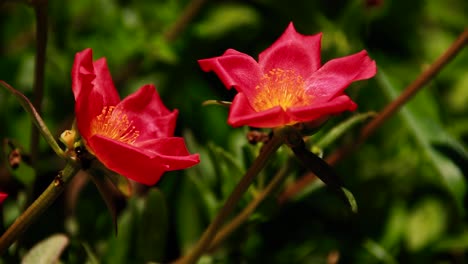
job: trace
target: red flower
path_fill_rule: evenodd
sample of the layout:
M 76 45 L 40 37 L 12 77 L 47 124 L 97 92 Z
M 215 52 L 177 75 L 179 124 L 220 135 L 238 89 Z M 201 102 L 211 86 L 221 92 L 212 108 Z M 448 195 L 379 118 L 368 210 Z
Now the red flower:
M 4 202 L 3 201 L 8 197 L 8 194 L 0 192 L 0 204 Z
M 146 84 L 133 94 L 121 101 L 113 83 L 105 58 L 99 59 L 93 62 L 91 49 L 87 49 L 76 54 L 72 72 L 72 87 L 76 103 L 75 110 L 78 130 L 88 149 L 94 155 L 108 168 L 126 177 L 147 185 L 153 185 L 158 181 L 163 173 L 167 171 L 187 168 L 199 162 L 199 154 L 190 155 L 182 138 L 173 137 L 178 110 L 169 111 L 163 104 L 154 86 Z
M 260 53 L 258 63 L 250 56 L 229 48 L 222 56 L 207 59 L 199 60 L 199 64 L 204 71 L 214 71 L 229 90 L 233 86 L 238 92 L 232 103 L 229 115 L 228 122 L 231 126 L 275 127 L 302 122 L 313 121 L 331 114 L 335 114 L 348 110 L 355 110 L 357 106 L 348 96 L 344 94 L 344 90 L 351 82 L 371 78 L 376 74 L 376 67 L 375 62 L 369 58 L 365 50 L 349 56 L 331 60 L 322 66 L 320 56 L 320 49 L 321 33 L 310 36 L 298 34 L 291 22 L 283 35 L 269 48 Z

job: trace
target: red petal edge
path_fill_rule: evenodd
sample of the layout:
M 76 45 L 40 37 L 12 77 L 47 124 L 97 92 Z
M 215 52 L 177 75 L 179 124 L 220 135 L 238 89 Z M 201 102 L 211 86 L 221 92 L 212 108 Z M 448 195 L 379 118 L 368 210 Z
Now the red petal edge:
M 141 183 L 148 185 L 154 185 L 160 178 L 164 172 L 169 170 L 186 168 L 199 163 L 199 158 L 198 154 L 185 156 L 165 156 L 150 150 L 146 150 L 143 148 L 125 144 L 97 135 L 90 138 L 90 143 L 98 159 L 108 168 L 124 176 Z
M 131 120 L 136 128 L 140 133 L 137 141 L 143 141 L 163 137 L 172 137 L 175 129 L 178 112 L 177 110 L 169 111 L 163 103 L 154 85 L 145 85 L 138 90 L 121 101 L 117 108 L 126 114 L 129 120 Z
M 255 88 L 263 74 L 262 73 L 256 61 L 248 55 L 229 48 L 222 56 L 207 59 L 203 59 L 198 61 L 201 68 L 205 71 L 214 71 L 218 76 L 226 87 L 229 89 L 233 86 L 238 92 L 242 92 L 251 97 L 255 91 Z
M 267 128 L 276 127 L 288 124 L 291 121 L 288 115 L 284 112 L 282 108 L 278 106 L 265 111 L 257 112 L 251 107 L 247 99 L 243 93 L 238 93 L 235 97 L 232 103 L 228 119 L 228 122 L 231 126 L 236 127 L 244 125 L 261 128 Z
M 8 194 L 6 193 L 0 193 L 0 204 L 4 202 L 3 201 L 8 197 Z
M 104 106 L 115 106 L 120 100 L 117 92 L 113 84 L 105 59 L 100 59 L 95 62 L 92 61 L 92 49 L 86 49 L 75 54 L 75 59 L 72 71 L 72 88 L 75 98 L 75 111 L 78 129 L 82 137 L 87 141 L 90 136 L 90 126 L 91 122 L 96 116 L 100 114 Z
M 366 51 L 364 50 L 358 53 L 344 57 L 331 60 L 325 64 L 306 81 L 308 92 L 320 101 L 327 101 L 331 98 L 335 97 L 343 92 L 343 90 L 349 86 L 352 82 L 373 77 L 376 73 L 376 65 L 375 61 L 371 60 Z
M 341 95 L 328 102 L 304 107 L 292 108 L 288 109 L 287 112 L 291 117 L 294 121 L 305 122 L 309 122 L 324 116 L 340 113 L 344 111 L 354 111 L 358 106 L 346 95 Z
M 291 22 L 283 34 L 268 48 L 259 54 L 259 63 L 263 73 L 269 72 L 271 70 L 277 68 L 287 70 L 293 70 L 305 79 L 307 78 L 321 66 L 321 58 L 320 54 L 321 48 L 321 41 L 322 33 L 309 36 L 300 34 L 296 31 L 292 22 Z

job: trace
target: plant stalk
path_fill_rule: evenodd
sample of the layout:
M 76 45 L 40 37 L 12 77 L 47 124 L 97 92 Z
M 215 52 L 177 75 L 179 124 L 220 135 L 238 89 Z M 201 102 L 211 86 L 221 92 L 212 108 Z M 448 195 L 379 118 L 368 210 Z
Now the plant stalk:
M 200 10 L 207 0 L 192 0 L 185 9 L 182 13 L 181 15 L 178 19 L 164 34 L 164 38 L 169 42 L 173 42 L 184 30 L 190 22 Z
M 80 169 L 80 165 L 76 162 L 70 159 L 64 169 L 59 173 L 48 187 L 15 221 L 5 232 L 0 238 L 0 255 L 4 253 L 27 229 L 30 225 L 36 221 L 48 207 L 50 207 L 63 191 L 65 189 L 66 185 Z
M 173 263 L 180 264 L 190 264 L 195 263 L 204 252 L 208 249 L 218 230 L 229 216 L 242 196 L 246 191 L 254 179 L 264 167 L 269 159 L 285 141 L 285 135 L 290 128 L 289 127 L 286 127 L 274 130 L 273 136 L 267 144 L 263 148 L 261 152 L 243 177 L 237 185 L 215 218 L 208 227 L 192 250 L 186 255 Z
M 244 223 L 261 203 L 268 197 L 273 193 L 278 190 L 278 188 L 288 175 L 292 166 L 292 159 L 289 159 L 286 164 L 286 166 L 282 167 L 276 174 L 264 190 L 256 196 L 254 200 L 249 203 L 239 214 L 221 229 L 216 235 L 213 240 L 208 249 L 210 252 L 214 250 L 232 233 Z
M 360 135 L 352 144 L 346 145 L 334 152 L 325 159 L 329 165 L 333 165 L 350 154 L 363 143 L 386 121 L 391 117 L 420 90 L 431 80 L 465 47 L 468 42 L 468 29 L 465 29 L 448 49 L 428 68 L 423 72 L 409 85 L 405 89 L 400 95 L 400 96 L 390 103 L 372 120 L 361 130 Z M 280 202 L 285 202 L 300 192 L 307 186 L 317 178 L 313 173 L 309 173 L 290 186 L 283 192 L 279 198 Z

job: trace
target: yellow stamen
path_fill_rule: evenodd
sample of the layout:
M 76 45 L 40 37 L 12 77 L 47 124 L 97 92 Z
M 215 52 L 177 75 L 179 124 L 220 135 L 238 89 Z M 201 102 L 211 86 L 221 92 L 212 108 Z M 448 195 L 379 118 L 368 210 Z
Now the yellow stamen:
M 105 106 L 102 110 L 100 115 L 99 115 L 91 121 L 91 135 L 100 135 L 123 143 L 132 144 L 136 141 L 140 133 L 133 124 L 133 121 L 129 120 L 128 119 L 127 115 L 120 110 L 116 109 L 115 106 Z
M 253 106 L 256 111 L 263 111 L 280 105 L 284 110 L 292 106 L 304 106 L 310 103 L 312 96 L 307 94 L 305 90 L 305 83 L 302 77 L 293 70 L 284 70 L 276 68 L 271 70 L 262 77 L 259 84 L 256 87 L 257 93 L 253 101 Z

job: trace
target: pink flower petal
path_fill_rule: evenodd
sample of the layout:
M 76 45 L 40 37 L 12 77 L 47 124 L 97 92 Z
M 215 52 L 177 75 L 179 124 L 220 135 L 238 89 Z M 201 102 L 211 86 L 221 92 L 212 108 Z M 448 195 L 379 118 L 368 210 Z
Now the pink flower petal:
M 185 145 L 183 138 L 175 137 L 165 138 L 155 139 L 143 142 L 137 145 L 138 147 L 143 149 L 154 154 L 158 158 L 160 162 L 166 166 L 166 170 L 177 170 L 187 168 L 199 163 L 200 159 L 198 154 L 190 154 Z
M 257 112 L 252 108 L 246 97 L 243 93 L 238 93 L 235 97 L 232 103 L 228 119 L 228 123 L 233 126 L 236 127 L 244 125 L 248 125 L 254 127 L 275 127 L 290 123 L 290 118 L 286 114 L 280 106 L 269 109 L 265 111 Z
M 158 94 L 154 85 L 145 85 L 138 90 L 121 101 L 117 108 L 126 114 L 129 119 L 140 133 L 137 141 L 143 141 L 156 138 L 165 137 L 169 137 L 173 135 L 175 128 L 178 111 L 176 110 L 170 111 L 166 108 Z
M 243 92 L 249 97 L 253 96 L 255 92 L 255 87 L 258 83 L 262 75 L 259 67 L 256 61 L 250 56 L 232 49 L 229 49 L 221 56 L 208 59 L 203 59 L 198 61 L 201 68 L 205 71 L 214 71 L 218 76 L 226 87 L 229 89 L 233 87 L 239 92 Z
M 349 111 L 353 111 L 358 107 L 347 95 L 342 95 L 335 98 L 328 102 L 319 104 L 314 104 L 304 107 L 290 108 L 286 111 L 292 118 L 293 120 L 305 122 L 309 122 L 324 116 L 341 113 L 341 112 L 349 110 Z
M 308 92 L 321 101 L 325 101 L 342 93 L 344 89 L 350 85 L 354 81 L 366 79 L 373 77 L 376 73 L 376 66 L 375 61 L 371 60 L 365 50 L 358 53 L 344 57 L 331 60 L 326 63 L 317 71 L 310 76 L 307 81 L 306 80 Z
M 90 130 L 89 126 L 93 118 L 100 114 L 104 106 L 115 106 L 120 101 L 119 96 L 113 84 L 105 59 L 101 59 L 95 62 L 92 61 L 92 49 L 87 49 L 76 54 L 74 64 L 72 70 L 72 88 L 75 98 L 75 111 L 79 130 L 85 141 L 90 135 Z
M 239 93 L 232 103 L 228 121 L 233 126 L 247 125 L 257 127 L 276 127 L 291 124 L 297 122 L 307 122 L 319 119 L 321 120 L 333 114 L 348 110 L 355 110 L 357 106 L 349 97 L 343 94 L 344 89 L 354 81 L 372 78 L 376 73 L 376 66 L 375 61 L 371 60 L 365 51 L 341 58 L 332 60 L 322 66 L 320 60 L 320 49 L 321 33 L 308 36 L 297 33 L 292 22 L 278 40 L 260 54 L 258 64 L 249 56 L 230 49 L 222 56 L 204 60 L 200 60 L 200 66 L 206 71 L 213 70 L 228 88 L 235 86 Z M 226 61 L 222 61 L 223 57 Z
M 0 204 L 4 202 L 3 201 L 9 196 L 7 195 L 9 194 L 0 192 Z
M 281 37 L 259 55 L 259 64 L 264 73 L 266 73 L 273 69 L 293 70 L 302 77 L 306 78 L 320 67 L 321 63 L 320 49 L 321 45 L 321 33 L 314 35 L 308 36 L 297 33 L 292 23 L 290 23 L 288 27 Z
M 102 95 L 103 99 L 104 105 L 116 105 L 120 101 L 120 97 L 114 85 L 109 68 L 108 67 L 107 62 L 105 58 L 101 58 L 93 62 L 96 77 L 93 82 L 94 86 L 95 92 Z
M 135 181 L 148 185 L 152 185 L 155 184 L 166 170 L 166 166 L 155 159 L 155 155 L 150 155 L 139 148 L 97 135 L 90 137 L 89 143 L 95 152 L 96 156 L 107 168 Z
M 90 138 L 90 143 L 93 147 L 96 153 L 96 157 L 108 168 L 126 177 L 147 185 L 154 185 L 165 171 L 183 169 L 199 163 L 199 154 L 190 155 L 186 147 L 182 138 L 172 138 L 156 139 L 148 141 L 136 146 L 126 144 L 97 135 Z
M 93 62 L 91 48 L 77 53 L 72 72 L 73 91 L 76 103 L 75 110 L 79 131 L 85 141 L 87 147 L 107 168 L 143 184 L 154 185 L 165 171 L 186 168 L 199 163 L 199 156 L 189 154 L 182 138 L 172 138 L 175 128 L 176 119 L 178 110 L 170 111 L 165 107 L 153 85 L 144 86 L 121 102 L 115 88 L 105 58 Z

